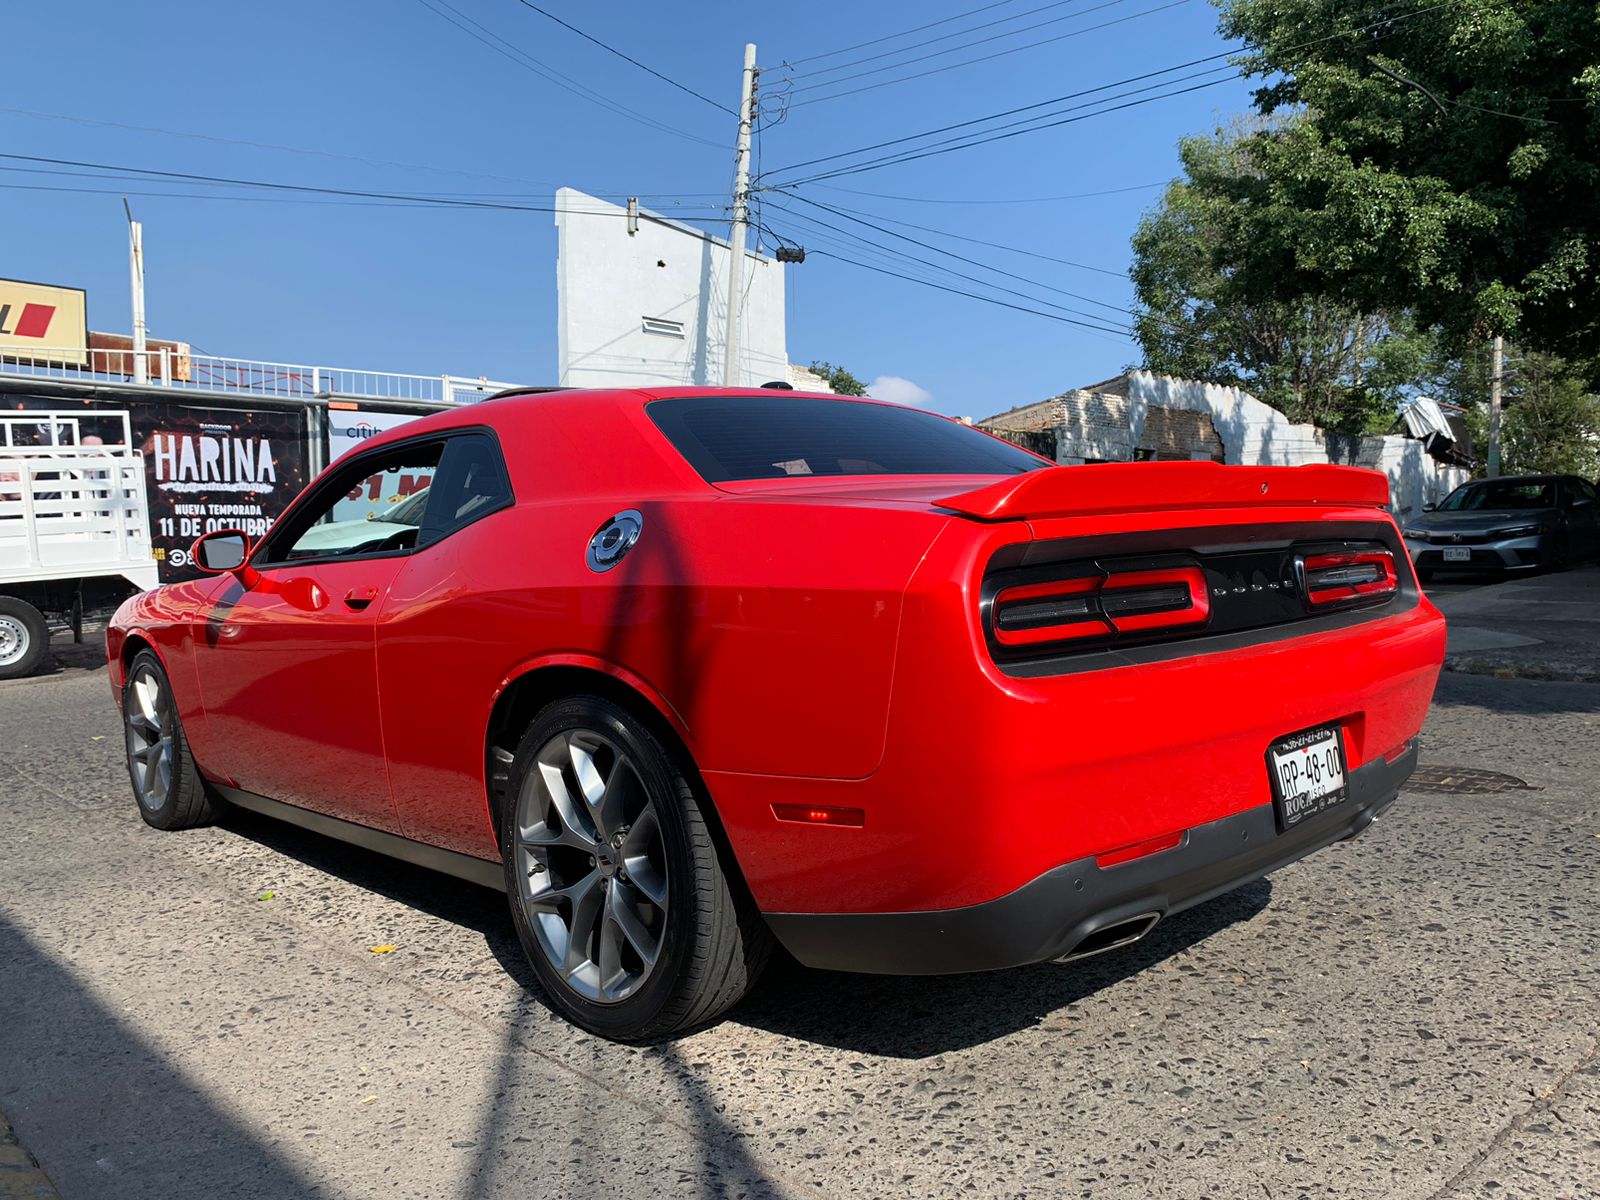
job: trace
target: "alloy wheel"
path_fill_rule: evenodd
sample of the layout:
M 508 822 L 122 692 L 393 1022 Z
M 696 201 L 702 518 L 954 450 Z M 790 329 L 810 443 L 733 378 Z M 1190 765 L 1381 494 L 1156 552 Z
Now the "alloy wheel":
M 125 703 L 125 721 L 127 748 L 139 804 L 154 812 L 164 805 L 172 788 L 174 720 L 172 701 L 161 678 L 149 665 L 142 665 L 135 670 L 128 686 Z
M 635 994 L 651 975 L 662 951 L 667 920 L 668 882 L 665 847 L 658 815 L 635 763 L 613 739 L 592 729 L 572 729 L 553 736 L 541 747 L 517 797 L 515 853 L 519 898 L 541 951 L 558 976 L 577 994 L 596 1004 L 616 1004 Z

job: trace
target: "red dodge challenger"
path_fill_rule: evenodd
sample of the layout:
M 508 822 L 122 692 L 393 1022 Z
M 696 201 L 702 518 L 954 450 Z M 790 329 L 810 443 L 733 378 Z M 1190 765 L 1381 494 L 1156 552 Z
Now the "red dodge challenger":
M 208 577 L 131 598 L 108 629 L 107 650 L 140 814 L 159 830 L 192 826 L 233 804 L 504 890 L 523 946 L 552 1003 L 582 1027 L 619 1040 L 658 1036 L 715 1019 L 751 986 L 775 940 L 806 965 L 847 971 L 942 974 L 1074 959 L 1137 941 L 1166 917 L 1365 829 L 1407 780 L 1445 647 L 1444 620 L 1419 590 L 1379 473 L 1345 467 L 1248 468 L 1184 462 L 1061 467 L 941 416 L 874 401 L 784 392 L 672 388 L 509 395 L 381 433 L 325 471 L 258 543 L 235 530 L 206 533 L 193 552 Z M 409 497 L 384 509 L 358 503 L 388 481 Z

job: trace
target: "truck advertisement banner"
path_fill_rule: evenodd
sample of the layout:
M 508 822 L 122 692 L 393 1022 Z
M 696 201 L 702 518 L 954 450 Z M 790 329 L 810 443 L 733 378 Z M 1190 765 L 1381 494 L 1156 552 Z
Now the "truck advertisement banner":
M 254 542 L 263 536 L 307 483 L 308 451 L 304 412 L 297 411 L 226 409 L 162 403 L 130 404 L 136 441 L 145 459 L 150 511 L 152 548 L 163 583 L 195 578 L 200 574 L 189 561 L 192 544 L 201 534 L 223 528 L 243 528 Z

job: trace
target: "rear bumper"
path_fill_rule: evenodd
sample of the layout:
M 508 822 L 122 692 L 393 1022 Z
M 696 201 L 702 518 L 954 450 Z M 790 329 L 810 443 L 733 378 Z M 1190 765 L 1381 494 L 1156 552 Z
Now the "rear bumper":
M 954 909 L 884 913 L 767 913 L 768 923 L 787 950 L 809 967 L 844 971 L 891 974 L 943 974 L 992 970 L 1069 957 L 1098 931 L 1145 915 L 1169 916 L 1250 882 L 1338 840 L 1359 834 L 1391 803 L 1417 764 L 1417 741 L 1390 760 L 1379 758 L 1350 772 L 1348 801 L 1280 835 L 1270 803 L 1186 830 L 1182 843 L 1170 850 L 1101 869 L 1093 856 L 1056 867 L 1009 893 L 991 901 Z

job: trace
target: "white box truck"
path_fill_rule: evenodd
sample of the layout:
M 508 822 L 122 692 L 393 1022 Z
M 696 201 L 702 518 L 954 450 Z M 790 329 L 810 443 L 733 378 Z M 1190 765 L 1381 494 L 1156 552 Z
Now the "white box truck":
M 132 587 L 142 591 L 157 585 L 157 563 L 152 559 L 145 468 L 126 412 L 94 411 L 92 433 L 82 431 L 87 413 L 36 411 L 0 412 L 0 680 L 33 673 L 48 657 L 51 619 L 66 622 L 81 641 L 83 611 L 118 598 Z

